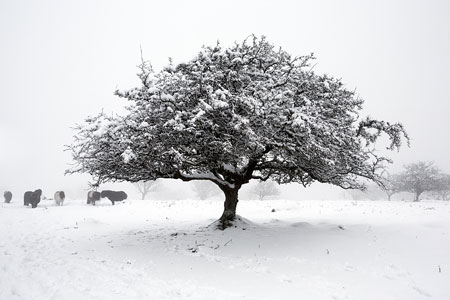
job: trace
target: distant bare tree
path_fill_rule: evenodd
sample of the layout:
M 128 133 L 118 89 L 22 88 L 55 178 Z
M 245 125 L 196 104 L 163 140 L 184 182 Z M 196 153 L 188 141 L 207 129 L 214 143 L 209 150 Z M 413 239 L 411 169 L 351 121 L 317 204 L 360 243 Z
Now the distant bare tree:
M 443 175 L 438 168 L 433 166 L 433 162 L 427 162 L 419 161 L 421 162 L 414 163 L 404 166 L 405 169 L 398 177 L 400 190 L 410 192 L 415 194 L 414 200 L 415 202 L 420 201 L 420 196 L 423 192 L 432 191 L 436 191 L 440 189 L 441 179 Z
M 140 181 L 133 183 L 133 184 L 139 192 L 141 195 L 141 200 L 144 200 L 146 196 L 149 192 L 154 191 L 155 189 L 158 185 L 157 181 L 153 180 L 148 180 L 150 181 Z
M 262 182 L 258 182 L 256 186 L 252 189 L 252 192 L 258 196 L 259 200 L 264 200 L 264 198 L 272 196 L 278 196 L 280 193 L 276 183 L 272 181 L 266 181 Z
M 402 191 L 402 187 L 401 180 L 400 176 L 397 174 L 390 174 L 387 172 L 385 172 L 380 181 L 379 187 L 386 195 L 389 201 L 390 201 L 393 195 Z
M 447 201 L 449 201 L 450 199 L 450 175 L 446 174 L 442 174 L 442 175 L 439 179 L 439 183 L 437 189 L 432 193 L 442 200 Z
M 216 195 L 220 194 L 220 189 L 214 184 L 208 181 L 194 181 L 193 184 L 193 189 L 196 194 L 201 200 L 205 200 Z

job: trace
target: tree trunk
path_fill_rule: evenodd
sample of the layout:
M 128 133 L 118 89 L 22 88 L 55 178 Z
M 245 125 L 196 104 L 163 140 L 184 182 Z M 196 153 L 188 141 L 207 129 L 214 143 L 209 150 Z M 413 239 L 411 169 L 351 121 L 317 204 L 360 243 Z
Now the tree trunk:
M 388 201 L 391 201 L 392 194 L 387 194 L 388 198 Z
M 219 229 L 223 230 L 231 226 L 236 216 L 236 209 L 238 201 L 238 194 L 239 188 L 223 188 L 222 186 L 222 190 L 225 194 L 224 209 L 223 213 L 219 220 L 220 220 L 220 224 Z
M 416 192 L 415 195 L 414 202 L 418 202 L 421 200 L 419 198 L 421 193 L 423 192 Z

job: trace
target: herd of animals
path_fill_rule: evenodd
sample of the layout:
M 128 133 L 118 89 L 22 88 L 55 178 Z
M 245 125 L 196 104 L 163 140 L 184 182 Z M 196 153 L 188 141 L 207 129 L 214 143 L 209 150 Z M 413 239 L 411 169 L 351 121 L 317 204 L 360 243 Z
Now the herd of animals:
M 87 197 L 87 204 L 95 205 L 95 202 L 100 200 L 102 198 L 107 198 L 111 201 L 113 206 L 117 202 L 127 199 L 127 194 L 122 191 L 118 191 L 104 190 L 100 192 L 94 191 L 89 191 Z M 24 205 L 27 206 L 31 205 L 32 208 L 36 208 L 40 202 L 43 190 L 39 189 L 34 191 L 28 191 L 24 193 Z M 65 199 L 65 195 L 64 191 L 57 191 L 54 195 L 54 200 L 57 206 L 62 206 Z M 4 191 L 4 203 L 10 203 L 12 199 L 12 193 L 9 191 Z

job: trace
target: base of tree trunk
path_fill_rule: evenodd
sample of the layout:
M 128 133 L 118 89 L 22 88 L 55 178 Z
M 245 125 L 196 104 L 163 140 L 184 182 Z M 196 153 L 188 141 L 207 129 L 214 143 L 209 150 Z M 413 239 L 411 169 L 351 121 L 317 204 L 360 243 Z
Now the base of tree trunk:
M 224 230 L 228 228 L 231 228 L 245 230 L 252 228 L 256 226 L 254 223 L 249 220 L 238 215 L 235 215 L 234 219 L 232 220 L 224 220 L 219 219 L 206 227 L 210 229 L 211 230 Z
M 233 226 L 233 223 L 236 219 L 236 209 L 238 201 L 238 195 L 239 187 L 235 188 L 228 188 L 222 187 L 222 191 L 224 192 L 225 197 L 224 206 L 224 210 L 222 215 L 219 220 L 218 229 L 223 230 L 232 226 Z
M 236 215 L 235 211 L 233 211 L 225 210 L 219 220 L 218 225 L 217 223 L 217 228 L 221 230 L 225 230 L 225 229 L 233 226 L 233 223 L 236 219 Z

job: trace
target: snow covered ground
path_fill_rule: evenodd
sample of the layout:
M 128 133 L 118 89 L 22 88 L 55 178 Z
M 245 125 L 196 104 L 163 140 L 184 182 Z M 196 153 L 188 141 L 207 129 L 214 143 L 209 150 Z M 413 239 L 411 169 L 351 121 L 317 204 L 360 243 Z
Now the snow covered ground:
M 450 203 L 434 201 L 415 203 L 408 202 L 332 201 L 240 201 L 237 212 L 248 220 L 239 227 L 217 232 L 208 227 L 222 212 L 222 201 L 129 201 L 113 206 L 103 199 L 96 207 L 85 205 L 83 200 L 71 200 L 60 208 L 50 201 L 41 201 L 37 209 L 23 207 L 17 198 L 13 203 L 0 205 L 0 300 L 95 299 L 284 299 L 352 299 L 356 300 L 423 299 L 450 300 Z

